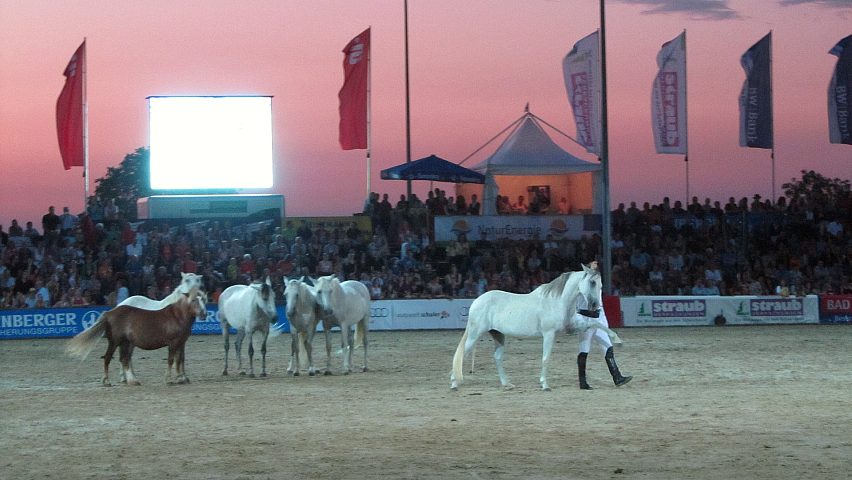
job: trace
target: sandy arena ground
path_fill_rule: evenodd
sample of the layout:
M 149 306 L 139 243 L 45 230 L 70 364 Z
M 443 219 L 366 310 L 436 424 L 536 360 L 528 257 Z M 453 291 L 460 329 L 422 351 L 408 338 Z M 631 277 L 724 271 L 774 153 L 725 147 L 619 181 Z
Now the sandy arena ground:
M 192 336 L 187 345 L 187 370 L 191 385 L 164 385 L 165 350 L 134 352 L 134 366 L 142 387 L 99 387 L 104 340 L 82 364 L 63 355 L 64 339 L 0 341 L 0 400 L 0 477 L 7 479 L 268 479 L 466 478 L 479 479 L 529 478 L 592 479 L 770 479 L 847 478 L 852 465 L 852 373 L 849 360 L 852 349 L 852 327 L 846 326 L 697 327 L 620 329 L 624 344 L 616 349 L 622 371 L 635 377 L 629 385 L 615 389 L 597 349 L 590 358 L 589 375 L 594 391 L 580 391 L 576 385 L 576 336 L 558 338 L 549 375 L 552 392 L 541 392 L 537 385 L 541 347 L 539 339 L 510 339 L 505 364 L 516 389 L 504 392 L 497 384 L 490 337 L 478 344 L 475 370 L 456 393 L 449 390 L 448 371 L 461 331 L 371 332 L 369 372 L 319 377 L 288 377 L 289 335 L 269 340 L 269 378 L 221 377 L 223 351 L 220 336 Z M 324 367 L 324 349 L 321 335 L 314 340 Z M 357 350 L 354 365 L 362 365 L 362 350 Z M 111 377 L 117 381 L 117 358 Z

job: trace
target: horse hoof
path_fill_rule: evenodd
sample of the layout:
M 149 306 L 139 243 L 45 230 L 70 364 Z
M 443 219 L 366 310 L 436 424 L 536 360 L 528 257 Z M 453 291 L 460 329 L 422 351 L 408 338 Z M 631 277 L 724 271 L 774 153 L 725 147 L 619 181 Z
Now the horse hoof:
M 242 371 L 244 372 L 239 372 L 240 377 L 241 376 L 245 376 L 246 374 L 246 372 Z
M 451 391 L 458 391 L 458 387 L 457 385 L 453 385 L 450 387 Z
M 310 375 L 311 377 L 316 375 L 316 372 L 314 371 L 309 371 L 308 373 L 309 377 Z
M 362 372 L 367 372 L 368 370 L 368 368 L 367 367 L 363 367 Z
M 264 372 L 260 374 L 260 377 L 267 377 L 267 373 L 265 372 Z
M 551 389 L 548 385 L 548 387 L 542 387 L 542 391 L 549 392 L 551 391 Z
M 228 374 L 227 370 L 226 370 L 222 372 L 222 376 L 228 376 Z
M 103 379 L 101 385 L 104 387 L 112 387 L 112 385 L 110 381 L 106 379 Z
M 510 383 L 506 383 L 508 384 L 503 385 L 503 389 L 508 391 L 509 390 L 513 390 L 515 387 L 516 386 Z
M 255 374 L 253 373 L 252 373 L 248 375 L 250 378 L 255 378 Z
M 332 371 L 327 370 L 322 374 L 325 376 L 330 376 L 334 375 Z
M 132 381 L 128 381 L 127 384 L 129 386 L 141 386 L 141 382 L 138 381 L 138 380 L 134 380 Z

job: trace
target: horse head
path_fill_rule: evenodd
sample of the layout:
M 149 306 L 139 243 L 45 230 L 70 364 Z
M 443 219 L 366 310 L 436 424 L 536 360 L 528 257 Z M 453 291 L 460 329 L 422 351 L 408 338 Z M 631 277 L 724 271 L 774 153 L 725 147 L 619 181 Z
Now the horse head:
M 602 288 L 602 282 L 600 272 L 595 268 L 596 262 L 590 267 L 583 264 L 584 275 L 579 284 L 579 292 L 585 298 L 588 310 L 592 311 L 596 311 L 601 308 Z
M 267 276 L 264 282 L 260 283 L 253 283 L 250 287 L 256 291 L 255 304 L 258 310 L 265 314 L 271 323 L 277 322 L 277 311 L 275 305 L 275 295 L 270 278 Z
M 206 302 L 207 304 L 207 294 L 195 287 L 193 287 L 184 295 L 180 297 L 176 303 L 181 309 L 187 313 L 187 317 L 191 314 L 193 319 L 197 318 L 201 318 L 203 319 L 207 317 Z
M 196 303 L 195 301 L 196 306 L 193 308 L 197 308 L 195 312 L 197 318 L 206 319 L 207 317 L 207 309 L 208 297 L 206 293 L 202 290 L 197 290 Z
M 301 296 L 307 292 L 307 291 L 302 280 L 290 279 L 286 281 L 284 293 L 287 317 L 292 319 L 295 314 L 297 306 Z
M 324 314 L 332 314 L 334 309 L 333 300 L 333 295 L 335 291 L 340 289 L 340 283 L 338 279 L 332 275 L 316 278 L 315 285 L 317 301 Z
M 181 272 L 181 281 L 178 287 L 180 293 L 186 294 L 189 293 L 192 288 L 196 288 L 200 289 L 203 287 L 202 283 L 203 277 L 194 273 L 187 273 Z

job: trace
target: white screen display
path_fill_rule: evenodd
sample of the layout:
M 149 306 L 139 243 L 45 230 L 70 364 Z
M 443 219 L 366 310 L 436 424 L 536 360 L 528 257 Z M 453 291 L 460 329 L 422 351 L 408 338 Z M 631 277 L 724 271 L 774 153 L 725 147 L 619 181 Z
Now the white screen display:
M 271 188 L 273 184 L 271 97 L 149 97 L 150 171 L 150 182 L 152 190 L 194 190 Z

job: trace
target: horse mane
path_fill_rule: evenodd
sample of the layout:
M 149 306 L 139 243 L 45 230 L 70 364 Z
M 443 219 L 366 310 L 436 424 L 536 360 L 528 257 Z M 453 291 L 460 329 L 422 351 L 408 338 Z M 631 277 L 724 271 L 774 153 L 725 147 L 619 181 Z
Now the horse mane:
M 531 292 L 546 297 L 550 296 L 555 297 L 560 297 L 570 276 L 576 272 L 565 272 L 560 275 L 550 282 L 541 285 Z

